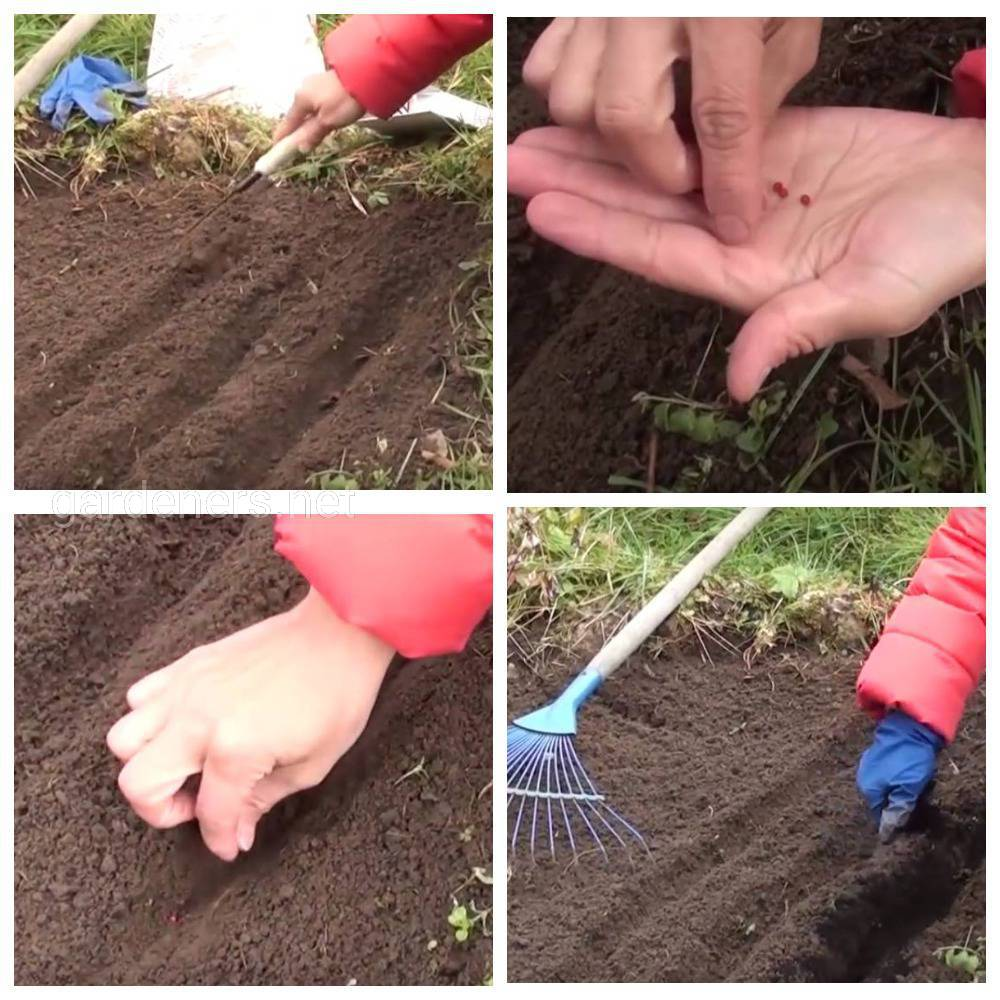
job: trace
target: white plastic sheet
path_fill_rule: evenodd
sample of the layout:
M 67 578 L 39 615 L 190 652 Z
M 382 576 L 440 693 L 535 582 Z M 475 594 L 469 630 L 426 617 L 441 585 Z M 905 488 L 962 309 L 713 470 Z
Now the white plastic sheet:
M 296 90 L 307 75 L 324 71 L 325 66 L 311 16 L 298 12 L 262 12 L 260 8 L 246 8 L 237 13 L 181 14 L 157 14 L 148 64 L 150 74 L 149 89 L 150 96 L 207 99 L 223 104 L 236 104 L 273 118 L 282 117 L 291 105 Z
M 150 96 L 195 99 L 242 106 L 272 118 L 282 117 L 291 106 L 295 91 L 306 76 L 326 69 L 312 17 L 301 13 L 261 13 L 245 11 L 238 14 L 157 14 L 148 64 Z M 384 134 L 418 134 L 456 127 L 481 129 L 492 122 L 492 109 L 430 86 L 419 92 L 388 121 L 367 116 L 358 123 Z

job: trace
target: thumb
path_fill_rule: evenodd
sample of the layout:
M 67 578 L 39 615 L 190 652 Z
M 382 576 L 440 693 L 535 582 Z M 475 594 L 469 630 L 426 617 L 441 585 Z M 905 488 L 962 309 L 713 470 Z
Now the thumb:
M 894 332 L 885 330 L 885 310 L 891 310 L 891 302 L 882 301 L 882 318 L 871 297 L 846 294 L 832 287 L 827 276 L 792 287 L 769 299 L 752 314 L 742 327 L 730 349 L 727 376 L 728 391 L 737 402 L 748 402 L 758 392 L 771 371 L 787 360 L 819 350 L 839 341 Z M 838 286 L 851 287 L 841 279 Z
M 762 211 L 761 150 L 764 126 L 760 105 L 763 46 L 756 18 L 704 19 L 690 19 L 692 82 L 691 111 L 701 157 L 701 177 L 706 205 L 712 215 L 718 237 L 727 244 L 740 244 L 749 241 Z
M 197 799 L 196 812 L 204 842 L 211 851 L 224 860 L 232 861 L 239 853 L 238 822 L 252 796 L 253 790 L 273 768 L 274 759 L 259 750 L 257 739 L 249 731 L 231 735 L 223 731 L 221 738 L 217 735 L 206 756 Z
M 242 808 L 237 826 L 237 840 L 239 849 L 245 852 L 250 850 L 253 844 L 257 825 L 264 815 L 285 798 L 316 784 L 324 777 L 328 769 L 319 774 L 318 769 L 306 763 L 277 768 L 263 777 L 256 783 L 248 800 Z
M 881 843 L 886 844 L 891 842 L 908 824 L 915 807 L 915 802 L 903 802 L 890 800 L 889 804 L 882 812 L 879 824 L 878 836 Z

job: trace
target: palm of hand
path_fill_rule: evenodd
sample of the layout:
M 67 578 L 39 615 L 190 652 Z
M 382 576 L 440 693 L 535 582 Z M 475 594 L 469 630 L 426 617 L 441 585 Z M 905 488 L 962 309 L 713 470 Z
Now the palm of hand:
M 731 306 L 750 310 L 782 291 L 804 281 L 829 277 L 832 287 L 843 293 L 878 297 L 871 320 L 881 328 L 886 305 L 892 304 L 908 313 L 895 322 L 918 324 L 957 287 L 975 284 L 985 242 L 984 173 L 971 161 L 956 154 L 956 142 L 974 140 L 978 125 L 924 115 L 853 109 L 796 109 L 783 112 L 775 122 L 764 148 L 764 175 L 786 185 L 790 195 L 784 199 L 768 188 L 766 212 L 755 238 L 745 247 L 717 246 L 727 270 Z M 808 195 L 811 204 L 802 206 L 800 195 Z M 887 334 L 904 332 L 892 327 Z
M 851 337 L 900 335 L 915 328 L 943 302 L 983 281 L 985 253 L 985 182 L 983 123 L 896 112 L 844 109 L 786 109 L 775 118 L 763 148 L 766 212 L 749 244 L 729 247 L 715 238 L 700 195 L 678 196 L 653 192 L 616 165 L 613 153 L 587 137 L 547 129 L 527 134 L 510 150 L 509 173 L 512 190 L 530 198 L 528 221 L 542 235 L 579 253 L 621 266 L 667 286 L 713 299 L 752 315 L 735 342 L 730 356 L 729 385 L 735 399 L 752 398 L 771 369 L 786 359 Z M 771 189 L 776 181 L 788 188 L 785 199 Z

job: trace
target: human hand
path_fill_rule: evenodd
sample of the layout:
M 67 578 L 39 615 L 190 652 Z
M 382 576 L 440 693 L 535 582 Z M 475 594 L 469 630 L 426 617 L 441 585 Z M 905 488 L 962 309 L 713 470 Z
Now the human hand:
M 818 57 L 821 18 L 624 18 L 556 18 L 535 43 L 522 69 L 525 81 L 546 98 L 553 121 L 561 125 L 598 131 L 618 157 L 638 178 L 670 194 L 684 194 L 701 184 L 715 233 L 726 243 L 737 244 L 748 241 L 761 215 L 761 149 L 765 128 L 793 86 L 809 72 Z M 679 61 L 691 62 L 690 117 L 698 147 L 689 146 L 677 124 L 687 119 L 686 94 L 679 108 L 673 69 Z
M 767 133 L 763 151 L 766 209 L 752 240 L 744 246 L 726 246 L 713 235 L 707 209 L 700 196 L 666 196 L 633 178 L 606 143 L 591 135 L 557 127 L 528 131 L 508 151 L 508 184 L 511 192 L 529 199 L 526 218 L 536 233 L 580 255 L 607 262 L 683 292 L 710 298 L 750 315 L 731 347 L 727 378 L 730 395 L 739 402 L 754 397 L 772 369 L 789 359 L 846 339 L 902 335 L 915 329 L 945 301 L 985 281 L 985 122 L 870 109 L 782 109 Z M 771 191 L 771 183 L 784 183 L 788 198 Z
M 297 146 L 303 152 L 308 152 L 317 146 L 328 133 L 357 121 L 364 113 L 365 108 L 345 89 L 334 69 L 306 77 L 296 94 L 291 108 L 276 128 L 273 138 L 276 142 L 293 133 L 297 135 Z
M 251 848 L 256 825 L 265 812 L 286 796 L 319 783 L 362 733 L 394 651 L 374 636 L 339 619 L 317 592 L 312 592 L 292 610 L 264 620 L 216 642 L 197 648 L 172 664 L 147 675 L 127 691 L 130 710 L 107 734 L 108 747 L 124 764 L 119 776 L 119 786 L 136 813 L 153 826 L 166 829 L 197 818 L 207 848 L 226 861 Z M 197 794 L 183 787 L 188 776 L 202 774 Z
M 879 839 L 887 844 L 907 825 L 919 799 L 934 778 L 937 755 L 945 741 L 936 733 L 899 710 L 886 715 L 876 727 L 872 744 L 860 757 L 857 775 L 857 785 L 879 827 Z

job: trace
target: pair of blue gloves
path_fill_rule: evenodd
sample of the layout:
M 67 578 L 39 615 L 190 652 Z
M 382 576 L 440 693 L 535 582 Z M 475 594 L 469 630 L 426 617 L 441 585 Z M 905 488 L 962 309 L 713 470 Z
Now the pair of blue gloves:
M 72 113 L 77 109 L 97 124 L 109 124 L 115 117 L 106 100 L 110 91 L 115 91 L 134 106 L 145 107 L 148 103 L 144 96 L 145 84 L 136 81 L 114 60 L 81 54 L 65 65 L 39 99 L 39 111 L 56 130 L 64 131 Z
M 877 725 L 871 746 L 861 755 L 857 773 L 857 785 L 879 827 L 879 840 L 887 844 L 907 825 L 919 799 L 929 787 L 935 777 L 937 756 L 945 741 L 935 732 L 901 711 L 894 711 L 887 714 Z

